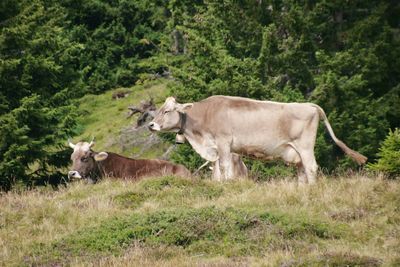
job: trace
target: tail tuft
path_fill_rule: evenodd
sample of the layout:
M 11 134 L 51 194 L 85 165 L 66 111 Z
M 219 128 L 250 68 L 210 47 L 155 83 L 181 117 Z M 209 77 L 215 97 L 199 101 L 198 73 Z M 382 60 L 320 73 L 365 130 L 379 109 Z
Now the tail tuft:
M 360 165 L 365 164 L 367 160 L 367 157 L 351 149 L 346 146 L 347 149 L 342 148 L 340 145 L 339 145 L 347 155 L 348 155 L 353 159 Z

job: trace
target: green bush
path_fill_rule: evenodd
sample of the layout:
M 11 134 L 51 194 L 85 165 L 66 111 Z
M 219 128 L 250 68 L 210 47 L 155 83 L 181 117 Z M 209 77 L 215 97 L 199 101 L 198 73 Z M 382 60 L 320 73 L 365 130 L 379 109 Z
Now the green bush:
M 386 138 L 383 142 L 377 154 L 378 158 L 377 162 L 372 164 L 368 164 L 368 168 L 372 170 L 385 172 L 391 176 L 396 176 L 400 175 L 400 131 L 397 127 L 394 131 L 390 130 Z

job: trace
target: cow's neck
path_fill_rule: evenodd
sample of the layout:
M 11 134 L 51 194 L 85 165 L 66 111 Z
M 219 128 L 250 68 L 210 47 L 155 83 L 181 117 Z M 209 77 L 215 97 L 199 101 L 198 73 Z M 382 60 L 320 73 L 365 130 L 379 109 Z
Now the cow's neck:
M 96 173 L 99 178 L 102 178 L 109 174 L 111 171 L 110 167 L 112 159 L 112 155 L 109 153 L 107 154 L 109 155 L 105 160 L 101 161 L 96 161 Z
M 178 134 L 183 134 L 188 141 L 192 144 L 192 142 L 196 142 L 196 137 L 201 136 L 202 133 L 198 130 L 200 129 L 196 129 L 196 124 L 192 118 L 188 115 L 186 113 L 185 120 L 185 128 L 183 132 L 181 128 L 179 133 L 178 131 Z M 181 122 L 180 124 L 182 124 Z
M 180 128 L 178 132 L 179 135 L 182 135 L 185 131 L 187 119 L 187 114 L 183 112 L 179 112 L 180 122 Z
M 185 129 L 183 134 L 195 151 L 203 158 L 209 161 L 215 162 L 214 161 L 218 160 L 217 145 L 216 147 L 215 141 L 211 134 L 202 129 L 198 123 L 190 117 L 190 114 L 186 114 L 186 122 Z
M 102 170 L 101 165 L 100 167 L 100 162 L 95 161 L 95 168 L 90 172 L 89 176 L 89 180 L 92 180 L 92 182 L 95 182 L 100 179 L 104 176 Z

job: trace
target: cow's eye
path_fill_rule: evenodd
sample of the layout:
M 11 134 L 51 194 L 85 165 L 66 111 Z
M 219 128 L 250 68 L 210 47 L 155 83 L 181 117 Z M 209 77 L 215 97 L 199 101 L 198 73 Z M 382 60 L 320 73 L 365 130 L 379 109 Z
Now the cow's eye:
M 165 109 L 164 114 L 166 114 L 171 111 L 168 110 L 166 110 Z
M 81 160 L 83 162 L 87 162 L 88 161 L 88 157 L 82 157 Z

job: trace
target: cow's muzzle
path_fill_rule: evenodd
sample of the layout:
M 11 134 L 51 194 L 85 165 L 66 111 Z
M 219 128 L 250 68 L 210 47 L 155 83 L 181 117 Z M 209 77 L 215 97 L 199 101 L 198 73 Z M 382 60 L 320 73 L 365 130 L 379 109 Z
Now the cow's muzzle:
M 160 125 L 154 122 L 150 122 L 148 125 L 149 130 L 154 131 L 160 131 L 161 129 Z
M 68 174 L 68 178 L 76 178 L 81 179 L 82 177 L 79 173 L 78 171 L 69 171 Z

